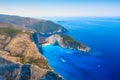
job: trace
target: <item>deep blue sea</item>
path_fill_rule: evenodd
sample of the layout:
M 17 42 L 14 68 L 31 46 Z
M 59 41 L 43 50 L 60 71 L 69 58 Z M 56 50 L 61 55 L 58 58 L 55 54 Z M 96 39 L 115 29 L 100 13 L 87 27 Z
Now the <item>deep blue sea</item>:
M 81 52 L 64 49 L 58 46 L 55 46 L 51 45 L 43 47 L 44 52 L 43 55 L 47 58 L 49 63 L 56 73 L 60 74 L 66 80 L 120 80 L 120 18 L 91 18 L 69 17 L 63 18 L 46 18 L 46 19 L 54 21 L 56 23 L 60 24 L 69 30 L 69 32 L 65 34 L 67 34 L 75 38 L 76 40 L 84 43 L 90 47 L 91 47 L 92 51 L 92 55 L 87 55 Z

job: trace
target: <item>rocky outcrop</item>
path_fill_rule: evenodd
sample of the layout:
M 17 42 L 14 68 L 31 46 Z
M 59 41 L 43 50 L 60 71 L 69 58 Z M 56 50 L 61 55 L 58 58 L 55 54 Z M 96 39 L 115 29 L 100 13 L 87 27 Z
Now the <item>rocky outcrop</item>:
M 6 29 L 1 28 L 4 29 L 1 31 L 4 31 L 0 33 L 0 80 L 38 80 L 42 79 L 43 80 L 47 80 L 43 77 L 47 77 L 49 72 L 53 74 L 54 75 L 49 75 L 50 79 L 49 77 L 48 80 L 62 80 L 62 78 L 52 70 L 47 61 L 41 54 L 34 43 L 31 39 L 31 35 L 32 35 L 31 33 L 26 31 L 22 31 L 19 33 L 15 33 L 15 34 L 11 36 L 10 34 L 6 33 Z M 50 78 L 54 77 L 53 78 L 53 79 Z M 17 29 L 12 29 L 15 30 Z
M 77 50 L 85 52 L 89 52 L 90 50 L 90 48 L 84 44 L 80 42 L 78 42 L 71 37 L 67 35 L 63 34 L 55 34 L 46 39 L 47 45 L 48 43 L 51 44 L 55 44 L 56 45 L 57 44 L 64 48 L 75 50 Z

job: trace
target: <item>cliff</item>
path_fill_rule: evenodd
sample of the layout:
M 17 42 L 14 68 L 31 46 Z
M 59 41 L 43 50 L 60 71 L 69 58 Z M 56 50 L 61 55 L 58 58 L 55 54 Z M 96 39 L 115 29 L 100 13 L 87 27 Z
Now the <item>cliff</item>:
M 77 50 L 85 52 L 89 52 L 90 50 L 90 48 L 84 44 L 75 40 L 71 37 L 67 35 L 63 34 L 55 34 L 51 36 L 46 39 L 47 45 L 48 43 L 51 44 L 56 45 L 60 45 L 61 47 L 74 50 Z
M 42 35 L 46 34 L 61 33 L 68 31 L 67 30 L 67 29 L 60 25 L 48 20 L 39 19 L 26 17 L 15 16 L 9 15 L 4 15 L 0 14 L 0 27 L 10 27 L 15 28 L 22 29 L 26 30 L 24 29 L 29 30 L 33 30 L 39 33 L 40 34 L 44 34 Z
M 32 33 L 29 31 L 23 31 L 18 29 L 8 28 L 0 28 L 0 79 L 3 80 L 62 80 L 62 78 L 52 70 L 47 61 L 41 54 L 38 50 L 36 46 L 32 40 L 31 41 L 31 37 Z

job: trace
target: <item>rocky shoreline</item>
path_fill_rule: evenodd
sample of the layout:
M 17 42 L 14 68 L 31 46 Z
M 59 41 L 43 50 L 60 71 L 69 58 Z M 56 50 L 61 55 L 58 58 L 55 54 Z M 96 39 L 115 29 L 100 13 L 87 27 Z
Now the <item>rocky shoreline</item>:
M 90 52 L 91 51 L 90 47 L 86 46 L 86 45 L 80 42 L 78 42 L 71 37 L 67 35 L 63 34 L 55 34 L 51 36 L 46 39 L 46 43 L 42 44 L 44 45 L 49 44 L 50 46 L 50 44 L 54 45 L 58 45 L 62 47 L 63 48 L 71 49 L 72 50 L 76 50 L 84 52 Z

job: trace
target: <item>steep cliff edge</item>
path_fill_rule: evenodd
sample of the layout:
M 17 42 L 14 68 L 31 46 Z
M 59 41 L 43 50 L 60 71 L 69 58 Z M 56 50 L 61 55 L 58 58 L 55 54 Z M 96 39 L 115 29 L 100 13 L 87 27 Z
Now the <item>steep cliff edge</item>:
M 51 36 L 46 39 L 46 44 L 53 44 L 57 45 L 57 44 L 64 48 L 75 50 L 77 50 L 85 52 L 89 52 L 91 49 L 89 47 L 82 43 L 75 40 L 71 37 L 67 35 L 63 34 L 55 34 Z M 44 44 L 43 43 L 43 45 L 44 45 Z
M 5 80 L 47 80 L 45 79 L 52 80 L 62 80 L 62 78 L 53 71 L 49 65 L 46 59 L 41 55 L 33 41 L 31 40 L 31 36 L 32 34 L 28 31 L 24 31 L 16 29 L 8 28 L 0 28 L 0 79 Z M 50 74 L 51 72 L 52 74 L 52 75 Z

